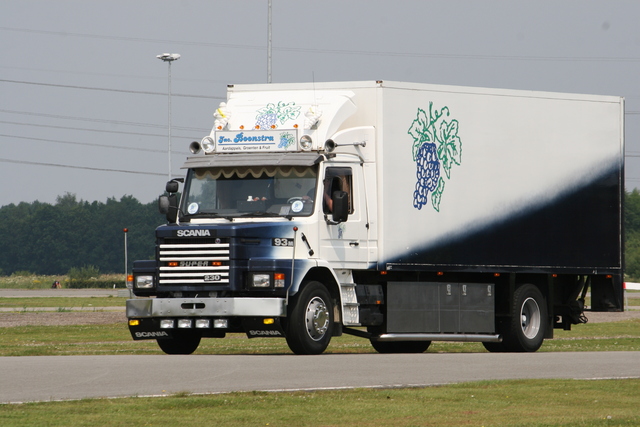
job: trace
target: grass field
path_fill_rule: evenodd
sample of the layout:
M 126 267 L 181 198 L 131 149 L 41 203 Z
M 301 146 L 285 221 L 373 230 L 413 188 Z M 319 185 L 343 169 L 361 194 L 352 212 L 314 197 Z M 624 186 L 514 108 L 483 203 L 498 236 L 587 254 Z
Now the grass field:
M 11 298 L 0 298 L 0 308 L 14 308 L 18 311 L 27 309 L 48 308 L 89 308 L 94 307 L 98 308 L 103 307 L 125 307 L 127 298 L 121 297 L 28 297 L 24 298 L 20 297 L 13 297 Z
M 162 354 L 154 341 L 132 341 L 123 316 L 122 323 L 102 325 L 32 326 L 20 326 L 0 328 L 0 356 L 67 355 L 147 354 Z M 633 351 L 640 350 L 640 319 L 621 322 L 597 323 L 574 326 L 572 331 L 555 330 L 555 339 L 546 341 L 540 351 Z M 247 339 L 244 334 L 230 334 L 225 339 L 204 339 L 195 354 L 291 354 L 284 340 L 279 338 L 263 338 Z M 367 340 L 349 335 L 333 338 L 326 353 L 373 353 L 373 349 Z M 428 351 L 433 352 L 465 353 L 486 351 L 481 343 L 434 342 Z
M 238 426 L 403 426 L 635 426 L 640 425 L 640 413 L 637 409 L 640 392 L 640 379 L 590 381 L 574 380 L 490 381 L 421 388 L 395 389 L 360 389 L 333 391 L 268 393 L 264 392 L 232 393 L 212 395 L 192 395 L 187 392 L 160 398 L 93 399 L 77 401 L 32 403 L 16 405 L 0 405 L 0 426 L 179 426 L 184 427 L 208 425 L 231 427 Z
M 69 282 L 69 277 L 65 275 L 57 275 L 53 276 L 49 275 L 39 275 L 24 273 L 22 274 L 14 274 L 10 276 L 0 276 L 0 289 L 49 289 L 54 281 L 59 281 L 65 288 L 65 284 Z M 107 282 L 115 284 L 118 287 L 124 288 L 125 284 L 125 278 L 123 274 L 103 274 L 96 278 L 99 282 Z

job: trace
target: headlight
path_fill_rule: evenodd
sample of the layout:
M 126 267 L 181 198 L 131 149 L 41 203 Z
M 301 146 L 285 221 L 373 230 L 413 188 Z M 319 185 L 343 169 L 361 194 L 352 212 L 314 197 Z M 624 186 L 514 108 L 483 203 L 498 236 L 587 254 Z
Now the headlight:
M 265 288 L 270 287 L 270 275 L 268 274 L 253 274 L 251 284 L 252 287 L 256 287 Z
M 174 320 L 170 319 L 162 319 L 160 322 L 160 328 L 163 329 L 169 329 L 174 328 Z
M 311 149 L 312 145 L 312 138 L 308 135 L 303 135 L 300 139 L 299 144 L 300 142 L 300 146 L 303 150 L 307 150 Z
M 192 323 L 191 319 L 179 319 L 178 322 L 178 328 L 186 329 L 187 328 L 192 328 Z
M 135 277 L 135 287 L 139 289 L 149 289 L 154 287 L 154 281 L 153 276 L 149 275 L 141 275 Z
M 211 323 L 210 319 L 196 319 L 195 326 L 199 329 L 206 329 L 210 328 Z
M 210 136 L 203 138 L 200 144 L 204 152 L 208 154 L 214 151 L 215 147 L 215 143 L 213 139 Z

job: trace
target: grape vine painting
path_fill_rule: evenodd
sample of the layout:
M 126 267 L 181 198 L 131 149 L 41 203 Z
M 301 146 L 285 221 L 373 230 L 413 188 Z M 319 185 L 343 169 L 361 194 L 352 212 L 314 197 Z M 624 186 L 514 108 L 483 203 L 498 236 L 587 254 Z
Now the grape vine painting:
M 280 141 L 278 145 L 278 148 L 282 149 L 286 149 L 293 145 L 295 142 L 295 136 L 288 132 L 282 132 L 280 135 Z
M 430 192 L 432 206 L 436 211 L 440 212 L 440 205 L 445 186 L 445 178 L 450 179 L 452 166 L 461 164 L 462 156 L 462 143 L 458 135 L 458 121 L 450 118 L 449 108 L 445 106 L 439 110 L 434 108 L 430 101 L 428 111 L 418 108 L 417 115 L 407 133 L 413 137 L 412 152 L 413 159 L 416 163 L 416 176 L 417 180 L 414 193 L 413 206 L 419 210 L 428 203 Z
M 300 114 L 301 106 L 295 106 L 295 102 L 285 103 L 281 101 L 276 104 L 271 103 L 257 111 L 256 121 L 256 125 L 262 128 L 268 128 L 278 123 L 283 124 L 288 120 L 296 119 Z

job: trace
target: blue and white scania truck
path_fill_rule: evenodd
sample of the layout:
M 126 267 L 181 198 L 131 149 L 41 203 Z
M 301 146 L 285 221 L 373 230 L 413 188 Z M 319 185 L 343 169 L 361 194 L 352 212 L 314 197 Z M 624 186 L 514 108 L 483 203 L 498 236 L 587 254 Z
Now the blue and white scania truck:
M 283 337 L 295 354 L 320 354 L 326 349 L 332 337 L 347 333 L 368 339 L 378 352 L 424 352 L 432 341 L 481 341 L 489 351 L 536 351 L 555 329 L 586 322 L 584 311 L 622 311 L 623 291 L 622 215 L 624 159 L 624 99 L 614 97 L 372 81 L 357 82 L 228 86 L 228 99 L 217 108 L 212 133 L 190 147 L 192 154 L 185 163 L 186 177 L 170 181 L 158 204 L 169 222 L 156 229 L 156 259 L 134 262 L 132 288 L 135 297 L 127 301 L 128 323 L 133 339 L 155 339 L 163 351 L 172 355 L 194 353 L 202 338 L 222 338 L 228 333 L 243 333 L 251 337 Z

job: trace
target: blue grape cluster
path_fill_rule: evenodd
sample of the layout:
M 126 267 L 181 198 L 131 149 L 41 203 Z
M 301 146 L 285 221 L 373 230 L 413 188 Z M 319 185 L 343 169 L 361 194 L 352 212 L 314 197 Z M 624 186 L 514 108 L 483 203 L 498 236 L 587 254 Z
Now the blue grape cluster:
M 436 144 L 425 142 L 420 147 L 416 157 L 416 164 L 417 168 L 416 175 L 417 180 L 414 195 L 414 207 L 418 209 L 428 203 L 428 193 L 435 191 L 440 175 L 440 163 L 436 151 Z
M 278 146 L 278 148 L 287 148 L 292 145 L 295 141 L 295 139 L 292 134 L 287 133 L 283 133 L 280 138 L 280 142 Z
M 277 118 L 276 114 L 268 113 L 270 114 L 264 114 L 257 117 L 256 125 L 258 125 L 263 129 L 264 129 L 268 128 L 277 123 Z

